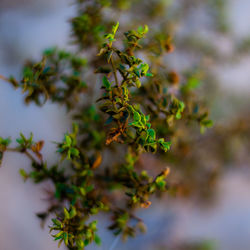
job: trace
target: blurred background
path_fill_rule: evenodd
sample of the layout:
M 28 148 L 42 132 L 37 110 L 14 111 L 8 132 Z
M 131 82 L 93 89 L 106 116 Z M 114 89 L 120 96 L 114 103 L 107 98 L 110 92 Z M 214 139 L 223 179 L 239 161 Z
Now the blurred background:
M 140 212 L 149 230 L 146 235 L 140 235 L 136 238 L 123 243 L 106 230 L 108 223 L 108 218 L 100 218 L 104 221 L 100 229 L 103 244 L 97 249 L 125 249 L 151 250 L 156 249 L 191 249 L 246 250 L 250 249 L 250 181 L 249 148 L 240 139 L 236 138 L 236 146 L 234 161 L 226 161 L 225 168 L 219 179 L 213 201 L 208 204 L 201 203 L 196 199 L 167 198 L 160 201 L 156 200 L 150 208 Z M 205 83 L 214 86 L 214 91 L 208 93 L 208 98 L 212 98 L 211 108 L 212 118 L 219 124 L 230 123 L 236 117 L 242 116 L 249 121 L 245 114 L 249 114 L 250 102 L 250 38 L 250 19 L 249 15 L 250 5 L 250 0 L 207 1 L 210 7 L 202 5 L 202 1 L 180 1 L 169 1 L 178 15 L 181 13 L 176 31 L 176 52 L 170 55 L 168 59 L 175 70 L 181 71 L 193 64 L 203 63 L 206 67 L 208 77 Z M 74 7 L 69 0 L 0 0 L 0 74 L 7 76 L 12 75 L 19 78 L 22 64 L 29 58 L 39 59 L 41 51 L 54 45 L 64 48 L 68 46 L 68 38 L 70 31 L 70 26 L 67 20 L 74 15 Z M 57 244 L 48 233 L 48 224 L 42 230 L 35 214 L 47 208 L 43 191 L 45 184 L 34 185 L 30 182 L 24 183 L 18 172 L 19 168 L 29 168 L 29 163 L 23 156 L 7 153 L 0 169 L 0 250 L 48 250 L 57 249 Z M 65 131 L 70 129 L 70 118 L 64 108 L 57 105 L 47 104 L 42 109 L 32 104 L 25 106 L 21 91 L 15 91 L 6 83 L 0 80 L 0 133 L 4 138 L 9 136 L 16 138 L 21 130 L 25 134 L 34 133 L 36 140 L 44 139 L 46 144 L 43 151 L 49 162 L 53 162 L 55 146 L 51 141 L 60 141 Z M 219 27 L 211 26 L 215 11 L 221 8 Z M 249 143 L 249 131 L 241 137 Z M 223 9 L 218 3 L 223 3 Z M 95 246 L 88 249 L 96 249 Z

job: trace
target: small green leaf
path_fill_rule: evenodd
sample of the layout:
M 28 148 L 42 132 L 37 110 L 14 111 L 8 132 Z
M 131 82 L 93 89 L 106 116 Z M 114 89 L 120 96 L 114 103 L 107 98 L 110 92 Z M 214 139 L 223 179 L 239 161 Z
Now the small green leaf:
M 11 143 L 11 139 L 9 138 L 3 139 L 1 136 L 0 139 L 0 145 L 2 145 L 6 147 Z
M 151 73 L 147 72 L 146 75 L 148 77 L 152 77 L 154 75 Z
M 77 247 L 81 249 L 85 248 L 84 247 L 84 243 L 82 239 L 77 239 L 76 242 Z
M 61 239 L 59 238 L 63 238 L 61 237 L 64 232 L 62 231 L 60 231 L 60 232 L 55 235 L 54 234 L 55 240 Z
M 97 245 L 101 245 L 101 239 L 100 238 L 96 233 L 95 236 L 94 240 Z
M 29 176 L 24 169 L 20 169 L 19 172 L 21 176 L 22 176 L 24 181 L 26 181 L 27 180 Z
M 55 225 L 61 227 L 62 225 L 62 223 L 57 219 L 53 218 L 52 221 Z
M 64 232 L 64 242 L 67 247 L 68 245 L 68 233 Z
M 84 241 L 84 246 L 85 246 L 89 245 L 89 241 L 90 240 L 86 239 Z
M 106 76 L 104 76 L 102 82 L 103 80 L 103 86 L 107 89 L 105 90 L 110 90 L 111 88 L 111 84 Z
M 154 129 L 148 129 L 147 132 L 149 136 L 153 139 L 155 139 L 156 135 L 156 134 Z
M 70 216 L 68 211 L 65 207 L 64 209 L 64 213 L 65 217 L 66 220 L 70 219 Z
M 112 28 L 112 33 L 115 35 L 117 31 L 119 26 L 119 22 L 117 22 Z
M 135 83 L 137 88 L 140 88 L 141 87 L 141 83 L 140 80 L 136 80 L 136 82 Z
M 182 117 L 180 112 L 177 112 L 176 115 L 176 119 L 178 119 L 178 120 L 182 118 L 180 117 Z
M 72 207 L 69 214 L 70 215 L 70 219 L 71 218 L 75 217 L 77 213 L 75 207 Z
M 80 193 L 84 196 L 86 195 L 86 190 L 82 187 L 79 188 Z
M 70 151 L 70 155 L 72 155 L 76 157 L 79 157 L 79 150 L 75 148 L 70 148 L 69 151 Z
M 166 152 L 166 151 L 170 150 L 171 144 L 173 144 L 169 141 L 170 142 L 165 142 L 163 138 L 160 138 L 158 141 L 158 142 L 163 150 Z
M 141 117 L 139 113 L 136 111 L 133 113 L 133 120 L 136 122 L 140 122 L 141 121 Z

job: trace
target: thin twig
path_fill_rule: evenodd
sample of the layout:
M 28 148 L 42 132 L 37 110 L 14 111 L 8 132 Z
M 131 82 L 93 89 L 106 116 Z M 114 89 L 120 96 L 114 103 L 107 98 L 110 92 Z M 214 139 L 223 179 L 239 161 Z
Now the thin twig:
M 111 63 L 114 75 L 117 88 L 118 86 L 119 88 L 118 76 L 117 78 L 116 70 L 113 60 L 112 56 L 111 59 Z
M 0 79 L 5 80 L 3 81 L 9 82 L 9 79 L 7 78 L 2 75 L 0 75 Z
M 36 162 L 37 164 L 41 164 L 26 150 L 23 151 L 18 148 L 7 148 L 6 151 L 13 152 L 22 153 L 26 155 L 32 162 Z

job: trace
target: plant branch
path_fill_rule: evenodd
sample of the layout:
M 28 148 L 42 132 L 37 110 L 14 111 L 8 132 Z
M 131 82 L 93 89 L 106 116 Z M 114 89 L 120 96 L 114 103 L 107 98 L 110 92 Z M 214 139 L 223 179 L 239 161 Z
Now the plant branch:
M 117 78 L 116 68 L 113 61 L 113 59 L 111 56 L 111 61 L 110 59 L 112 67 L 115 79 L 116 85 L 118 87 L 119 87 L 118 76 Z
M 7 148 L 6 151 L 13 152 L 22 153 L 26 155 L 32 162 L 36 162 L 37 164 L 41 164 L 35 159 L 36 158 L 32 156 L 26 149 L 23 151 L 18 148 Z

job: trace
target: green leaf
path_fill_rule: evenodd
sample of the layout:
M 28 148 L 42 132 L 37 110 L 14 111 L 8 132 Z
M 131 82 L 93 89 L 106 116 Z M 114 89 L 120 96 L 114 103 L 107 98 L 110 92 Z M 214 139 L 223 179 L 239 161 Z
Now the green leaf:
M 134 72 L 138 78 L 139 77 L 141 76 L 139 70 L 135 69 Z
M 92 221 L 89 225 L 90 228 L 95 231 L 97 227 L 97 221 L 95 220 L 96 221 Z
M 144 25 L 144 33 L 145 35 L 148 31 L 149 30 L 148 25 Z
M 112 28 L 112 33 L 115 35 L 117 31 L 119 26 L 119 22 L 117 22 Z
M 88 244 L 90 243 L 88 239 L 85 239 L 84 242 L 84 246 L 90 245 Z
M 56 241 L 63 238 L 63 231 L 62 234 L 59 236 L 55 236 L 54 240 Z
M 82 187 L 79 188 L 80 193 L 84 196 L 86 195 L 86 190 Z
M 192 89 L 194 89 L 200 86 L 201 84 L 201 83 L 200 79 L 199 79 L 194 76 L 194 77 L 189 78 L 187 83 L 186 86 L 184 84 L 184 88 L 186 87 Z
M 19 172 L 21 176 L 22 176 L 24 181 L 26 181 L 27 180 L 29 176 L 24 169 L 20 169 Z
M 148 31 L 149 30 L 147 25 L 144 25 L 144 29 L 142 26 L 139 26 L 137 30 L 140 35 L 143 35 L 147 33 Z
M 65 217 L 66 220 L 70 219 L 70 216 L 68 211 L 65 207 L 64 209 L 64 213 Z
M 106 76 L 104 76 L 102 80 L 103 82 L 103 86 L 107 89 L 105 90 L 110 90 L 111 88 L 111 84 Z
M 202 124 L 203 125 L 208 128 L 209 128 L 213 126 L 213 121 L 211 120 L 206 120 L 201 122 Z
M 91 185 L 86 187 L 86 191 L 87 193 L 92 191 L 94 188 L 94 187 L 95 186 Z
M 45 56 L 49 56 L 53 55 L 56 51 L 56 47 L 51 47 L 53 48 L 49 48 L 43 51 L 43 53 Z
M 77 247 L 81 249 L 85 248 L 84 247 L 84 243 L 82 239 L 77 239 L 76 242 Z
M 141 86 L 141 84 L 140 80 L 136 80 L 135 83 L 137 88 L 140 88 Z
M 165 187 L 166 183 L 164 179 L 164 176 L 160 176 L 156 178 L 156 183 L 158 188 L 163 189 Z
M 68 245 L 68 233 L 64 232 L 64 242 L 67 247 Z
M 62 226 L 62 224 L 58 219 L 52 218 L 52 222 L 57 226 L 60 227 Z
M 55 240 L 56 240 L 60 239 L 60 237 L 61 239 L 64 232 L 62 231 L 60 231 L 60 232 L 55 235 L 54 234 Z
M 166 151 L 170 150 L 171 144 L 173 144 L 169 141 L 170 142 L 165 142 L 163 138 L 160 138 L 158 141 L 158 142 L 163 150 L 166 152 Z
M 0 139 L 0 145 L 2 145 L 6 147 L 11 143 L 11 139 L 9 138 L 3 139 L 1 136 Z
M 181 119 L 182 116 L 180 112 L 177 112 L 176 115 L 176 119 Z
M 148 77 L 152 77 L 154 75 L 151 73 L 147 72 L 146 75 Z
M 147 132 L 149 136 L 153 139 L 157 138 L 156 137 L 156 134 L 154 129 L 148 129 Z
M 101 239 L 96 233 L 95 236 L 94 240 L 97 245 L 101 245 Z
M 75 207 L 72 207 L 69 214 L 70 215 L 70 219 L 76 216 L 77 213 Z
M 70 136 L 69 135 L 65 135 L 65 139 L 66 145 L 67 146 L 69 147 L 72 143 L 72 140 Z
M 133 116 L 133 120 L 136 122 L 140 122 L 141 121 L 141 117 L 139 113 L 140 112 L 134 111 Z
M 24 142 L 22 138 L 18 138 L 17 137 L 16 142 L 21 145 L 25 143 Z
M 179 102 L 179 108 L 180 112 L 183 112 L 185 108 L 185 106 L 184 102 L 180 101 Z
M 70 155 L 72 155 L 76 157 L 79 157 L 79 150 L 75 148 L 70 148 L 69 151 L 70 151 Z

